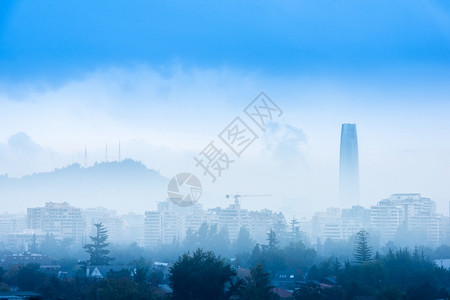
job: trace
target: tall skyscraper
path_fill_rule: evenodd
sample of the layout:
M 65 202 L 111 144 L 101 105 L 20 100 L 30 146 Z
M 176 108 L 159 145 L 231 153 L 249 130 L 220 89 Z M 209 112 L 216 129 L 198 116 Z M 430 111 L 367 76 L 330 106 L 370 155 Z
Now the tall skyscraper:
M 356 124 L 342 124 L 340 147 L 340 198 L 340 206 L 344 208 L 359 204 L 359 172 L 358 149 L 358 145 L 356 128 Z

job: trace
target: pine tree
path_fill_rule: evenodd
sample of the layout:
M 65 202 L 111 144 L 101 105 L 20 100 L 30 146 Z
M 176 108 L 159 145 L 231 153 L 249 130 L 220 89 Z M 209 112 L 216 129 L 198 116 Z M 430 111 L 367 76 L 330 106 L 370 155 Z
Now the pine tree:
M 109 261 L 114 259 L 108 256 L 110 251 L 105 248 L 110 244 L 106 242 L 108 238 L 107 230 L 100 221 L 100 223 L 93 224 L 96 228 L 96 236 L 89 236 L 92 242 L 91 244 L 87 244 L 83 247 L 89 255 L 90 253 L 90 258 L 89 262 L 93 265 L 108 265 Z
M 361 230 L 356 234 L 355 247 L 355 252 L 354 256 L 357 263 L 362 264 L 370 260 L 372 256 L 372 250 L 368 243 L 369 234 L 365 230 Z
M 253 241 L 250 233 L 246 227 L 242 226 L 239 231 L 237 238 L 234 244 L 234 251 L 237 253 L 251 252 L 252 248 L 256 243 L 257 242 Z
M 267 238 L 268 243 L 267 248 L 268 250 L 272 250 L 277 249 L 277 244 L 280 242 L 277 239 L 275 231 L 271 229 L 267 234 L 268 237 Z
M 291 228 L 291 238 L 294 242 L 295 241 L 299 240 L 300 236 L 300 230 L 299 232 L 300 227 L 297 225 L 300 223 L 294 216 L 290 222 Z
M 246 279 L 246 283 L 242 288 L 242 292 L 244 299 L 256 299 L 261 300 L 268 299 L 266 300 L 272 299 L 273 295 L 272 290 L 274 286 L 271 286 L 270 273 L 265 272 L 263 268 L 262 264 L 258 264 L 256 267 L 251 269 L 251 276 Z
M 213 249 L 217 253 L 224 255 L 228 253 L 230 249 L 231 241 L 230 243 L 229 232 L 227 226 L 222 226 L 224 227 L 221 227 L 218 233 L 216 238 L 216 242 Z
M 262 259 L 262 252 L 259 244 L 256 244 L 252 251 L 252 253 L 249 259 L 249 264 L 253 266 L 255 266 L 259 263 L 261 263 Z

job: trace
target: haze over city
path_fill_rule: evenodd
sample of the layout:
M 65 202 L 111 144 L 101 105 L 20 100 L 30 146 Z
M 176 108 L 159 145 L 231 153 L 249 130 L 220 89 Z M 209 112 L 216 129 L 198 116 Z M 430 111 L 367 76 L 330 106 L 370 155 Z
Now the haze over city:
M 88 150 L 88 165 L 104 160 L 105 144 L 109 146 L 109 156 L 114 160 L 120 140 L 124 157 L 140 160 L 149 168 L 159 170 L 166 177 L 194 169 L 192 158 L 212 139 L 261 91 L 265 91 L 286 112 L 218 183 L 210 186 L 205 179 L 204 205 L 224 204 L 223 194 L 233 192 L 254 193 L 269 192 L 276 195 L 278 201 L 262 200 L 246 203 L 250 207 L 262 205 L 277 208 L 306 206 L 296 214 L 308 214 L 336 203 L 338 192 L 339 131 L 341 122 L 358 124 L 360 148 L 361 205 L 370 205 L 394 192 L 420 192 L 436 200 L 440 211 L 447 212 L 450 191 L 446 182 L 450 174 L 448 100 L 450 83 L 448 74 L 449 20 L 444 3 L 412 1 L 402 8 L 388 1 L 382 1 L 368 9 L 354 0 L 351 5 L 328 1 L 324 6 L 301 3 L 282 4 L 277 13 L 271 12 L 272 3 L 260 4 L 253 13 L 233 9 L 240 4 L 231 1 L 225 8 L 215 4 L 204 4 L 201 15 L 207 27 L 186 21 L 198 15 L 198 7 L 179 2 L 175 11 L 159 2 L 151 4 L 136 3 L 125 10 L 119 21 L 115 17 L 124 4 L 112 3 L 103 18 L 104 26 L 99 27 L 95 15 L 104 5 L 83 3 L 69 13 L 65 5 L 60 4 L 50 7 L 9 2 L 2 9 L 0 73 L 1 92 L 0 173 L 15 177 L 61 168 L 73 162 L 84 163 L 84 145 Z M 349 13 L 359 26 L 351 26 L 337 16 Z M 261 16 L 261 22 L 245 22 L 254 14 Z M 39 7 L 46 20 L 34 14 L 34 7 Z M 231 23 L 224 20 L 231 20 L 232 28 L 243 28 L 242 32 L 226 29 Z M 182 29 L 172 31 L 170 25 L 175 21 Z M 327 27 L 319 23 L 320 19 L 330 19 Z M 166 18 L 156 17 L 164 11 Z M 137 18 L 140 23 L 126 22 Z M 70 35 L 71 42 L 62 42 Z M 14 137 L 19 131 L 27 134 Z
M 0 299 L 160 299 L 187 300 L 240 299 L 245 300 L 450 299 L 450 2 L 438 0 L 200 1 L 161 0 L 149 1 L 80 0 L 52 1 L 5 0 L 0 3 Z

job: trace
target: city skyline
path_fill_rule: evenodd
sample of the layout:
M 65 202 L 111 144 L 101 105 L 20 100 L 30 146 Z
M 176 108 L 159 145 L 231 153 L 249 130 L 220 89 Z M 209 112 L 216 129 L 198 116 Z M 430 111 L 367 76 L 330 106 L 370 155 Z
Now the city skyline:
M 329 239 L 336 241 L 349 239 L 362 229 L 369 231 L 380 246 L 392 241 L 401 246 L 409 246 L 419 243 L 435 247 L 448 243 L 449 223 L 448 218 L 437 212 L 434 201 L 419 194 L 392 194 L 367 208 L 357 205 L 346 208 L 329 207 L 324 211 L 318 211 L 310 218 L 287 218 L 283 213 L 266 209 L 255 211 L 241 206 L 239 201 L 232 201 L 225 207 L 205 208 L 200 202 L 189 207 L 179 207 L 168 199 L 158 202 L 157 209 L 124 214 L 104 207 L 79 208 L 67 202 L 47 202 L 42 206 L 27 208 L 26 215 L 0 215 L 0 236 L 8 247 L 26 247 L 27 239 L 34 235 L 40 240 L 50 234 L 59 240 L 70 239 L 76 244 L 84 243 L 88 236 L 93 234 L 94 224 L 101 222 L 108 229 L 111 240 L 116 243 L 136 243 L 140 246 L 152 248 L 170 245 L 175 241 L 182 242 L 191 231 L 198 231 L 204 222 L 210 226 L 217 226 L 217 230 L 225 230 L 228 237 L 232 242 L 236 240 L 242 227 L 246 228 L 257 243 L 264 243 L 267 231 L 274 230 L 284 238 L 282 232 L 289 232 L 293 230 L 290 226 L 296 226 L 303 237 L 302 241 L 307 244 L 322 243 Z
M 79 163 L 55 170 L 51 172 L 34 174 L 17 179 L 3 176 L 0 184 L 6 184 L 0 192 L 1 197 L 17 200 L 4 205 L 3 213 L 23 213 L 26 203 L 42 203 L 42 201 L 68 201 L 75 204 L 79 207 L 86 208 L 96 206 L 102 206 L 108 196 L 109 207 L 121 213 L 134 213 L 156 207 L 158 203 L 167 197 L 167 185 L 170 179 L 163 176 L 156 171 L 148 168 L 141 162 L 126 158 L 120 161 L 112 159 L 108 161 L 96 162 L 91 166 L 86 167 Z M 245 205 L 257 210 L 267 208 L 282 212 L 289 216 L 310 217 L 318 211 L 333 207 L 344 209 L 350 208 L 354 205 L 361 205 L 368 208 L 378 202 L 380 198 L 370 202 L 366 201 L 362 204 L 356 202 L 336 205 L 336 201 L 330 202 L 328 206 L 305 213 L 290 209 L 282 209 L 277 203 L 280 196 L 269 194 L 270 198 L 260 197 L 245 199 Z M 208 195 L 200 200 L 200 204 L 208 208 L 229 204 L 227 194 L 219 194 L 216 199 Z M 105 182 L 99 181 L 96 189 L 90 190 L 89 186 L 78 185 L 87 179 L 92 180 L 98 180 L 104 172 L 110 172 Z M 274 200 L 272 205 L 262 205 L 256 206 L 252 205 L 255 201 L 260 202 L 265 199 Z M 447 216 L 449 212 L 448 205 L 437 207 L 437 211 Z M 52 178 L 58 178 L 60 187 L 66 186 L 60 191 L 57 186 L 52 187 Z M 128 176 L 135 178 L 141 177 L 131 186 L 127 186 L 132 182 L 124 178 Z M 22 188 L 24 184 L 34 188 L 32 195 Z M 144 181 L 153 178 L 147 176 L 158 176 L 152 179 L 154 185 L 148 186 Z M 70 197 L 60 198 L 63 191 L 70 191 Z M 132 199 L 126 192 L 134 188 Z M 122 190 L 116 198 L 114 189 Z M 4 209 L 11 204 L 14 209 Z M 389 194 L 399 194 L 398 190 Z M 417 192 L 413 189 L 409 194 Z M 144 206 L 138 204 L 145 201 Z M 85 203 L 83 199 L 90 200 Z M 128 205 L 123 206 L 124 202 Z

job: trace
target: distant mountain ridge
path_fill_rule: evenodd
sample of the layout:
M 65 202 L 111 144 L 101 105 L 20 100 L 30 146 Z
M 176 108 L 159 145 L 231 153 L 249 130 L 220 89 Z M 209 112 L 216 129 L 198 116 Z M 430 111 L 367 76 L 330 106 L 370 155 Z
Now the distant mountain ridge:
M 119 161 L 97 163 L 92 166 L 84 168 L 78 163 L 49 172 L 37 173 L 19 178 L 11 178 L 7 176 L 0 176 L 0 199 L 1 207 L 0 212 L 7 211 L 16 212 L 25 211 L 27 207 L 43 206 L 47 202 L 68 202 L 74 206 L 83 207 L 104 206 L 124 213 L 131 211 L 142 214 L 144 210 L 153 209 L 156 202 L 164 200 L 166 196 L 166 189 L 169 179 L 163 176 L 157 171 L 148 168 L 140 162 L 129 159 Z

